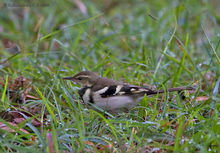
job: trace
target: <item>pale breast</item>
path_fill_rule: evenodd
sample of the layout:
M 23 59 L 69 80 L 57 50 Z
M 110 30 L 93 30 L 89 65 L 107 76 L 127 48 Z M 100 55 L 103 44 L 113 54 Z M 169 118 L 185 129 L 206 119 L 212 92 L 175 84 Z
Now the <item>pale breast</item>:
M 94 93 L 93 98 L 96 99 L 95 105 L 103 109 L 104 110 L 115 112 L 119 112 L 122 109 L 129 109 L 137 105 L 139 101 L 136 100 L 138 99 L 128 96 L 115 96 L 103 98 L 99 95 Z
M 104 110 L 114 112 L 120 112 L 120 110 L 127 109 L 129 109 L 137 105 L 138 103 L 142 98 L 141 97 L 143 96 L 134 96 L 127 94 L 123 95 L 122 92 L 133 92 L 131 91 L 133 88 L 136 89 L 134 87 L 130 88 L 127 88 L 127 86 L 123 86 L 119 85 L 120 86 L 114 86 L 106 87 L 97 91 L 93 92 L 92 92 L 91 88 L 84 88 L 79 91 L 80 96 L 85 103 L 92 103 L 97 106 L 103 109 Z

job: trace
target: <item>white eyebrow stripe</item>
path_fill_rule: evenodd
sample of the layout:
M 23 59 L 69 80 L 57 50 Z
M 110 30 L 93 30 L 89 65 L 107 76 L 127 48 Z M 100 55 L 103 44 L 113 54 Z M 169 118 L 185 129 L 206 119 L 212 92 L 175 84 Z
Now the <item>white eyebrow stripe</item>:
M 96 91 L 96 93 L 102 94 L 106 92 L 109 88 L 107 87 L 105 87 L 100 90 Z
M 90 78 L 90 76 L 86 75 L 81 75 L 74 78 L 78 78 L 81 77 Z
M 114 95 L 118 94 L 123 86 L 122 85 L 118 85 L 116 88 L 116 90 L 114 94 L 112 95 Z

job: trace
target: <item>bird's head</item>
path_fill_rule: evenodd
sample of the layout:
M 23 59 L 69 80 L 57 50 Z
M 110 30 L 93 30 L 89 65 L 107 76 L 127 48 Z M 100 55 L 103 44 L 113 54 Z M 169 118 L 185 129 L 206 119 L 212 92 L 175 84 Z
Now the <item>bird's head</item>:
M 94 72 L 87 71 L 83 71 L 77 74 L 72 77 L 68 77 L 62 78 L 66 80 L 70 80 L 78 84 L 79 84 L 84 87 L 90 87 L 94 85 L 97 81 L 99 79 L 99 75 Z

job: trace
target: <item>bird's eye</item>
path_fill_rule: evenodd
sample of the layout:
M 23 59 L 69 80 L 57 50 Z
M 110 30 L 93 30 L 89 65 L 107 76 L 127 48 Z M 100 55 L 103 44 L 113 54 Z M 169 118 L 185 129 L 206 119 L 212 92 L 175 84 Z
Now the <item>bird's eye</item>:
M 82 80 L 81 76 L 80 78 L 79 76 L 78 80 Z

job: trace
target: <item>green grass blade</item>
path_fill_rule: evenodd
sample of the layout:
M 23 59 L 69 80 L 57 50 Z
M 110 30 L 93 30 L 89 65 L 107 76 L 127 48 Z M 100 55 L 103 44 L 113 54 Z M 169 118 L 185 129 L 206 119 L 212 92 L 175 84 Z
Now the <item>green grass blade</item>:
M 177 26 L 177 23 L 175 22 L 176 23 L 173 31 L 171 36 L 166 45 L 165 48 L 162 53 L 159 59 L 159 61 L 154 72 L 154 75 L 153 75 L 155 78 L 158 71 L 164 56 L 164 53 L 165 55 L 168 49 L 168 47 L 173 39 L 173 38 L 175 35 L 176 30 Z
M 204 29 L 202 23 L 201 25 L 202 29 L 207 39 L 210 46 L 211 46 L 211 50 L 212 50 L 217 60 L 219 65 L 220 65 L 220 59 L 216 52 L 216 51 L 211 42 L 205 30 Z
M 59 30 L 54 31 L 46 35 L 39 39 L 41 41 L 42 41 L 49 38 L 49 37 L 53 37 L 52 36 L 61 32 L 64 30 L 72 27 L 75 26 L 82 24 L 83 24 L 92 20 L 101 16 L 102 14 L 103 13 L 99 14 L 98 14 L 92 17 L 86 19 L 73 24 L 67 26 Z
M 49 101 L 46 99 L 38 88 L 36 88 L 37 93 L 39 94 L 43 101 L 43 102 L 47 109 L 53 120 L 56 124 L 54 125 L 57 125 L 58 124 L 56 118 L 55 114 L 54 113 L 49 105 Z
M 9 104 L 7 100 L 6 102 L 6 93 L 8 85 L 8 76 L 6 76 L 6 79 L 4 89 L 2 94 L 1 101 L 3 105 L 3 109 L 6 110 L 9 108 Z

